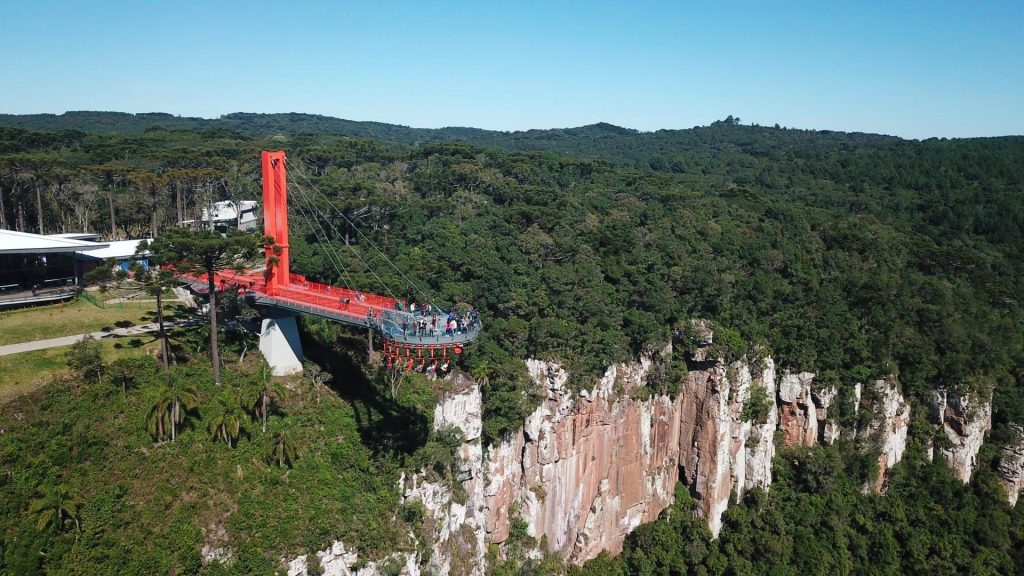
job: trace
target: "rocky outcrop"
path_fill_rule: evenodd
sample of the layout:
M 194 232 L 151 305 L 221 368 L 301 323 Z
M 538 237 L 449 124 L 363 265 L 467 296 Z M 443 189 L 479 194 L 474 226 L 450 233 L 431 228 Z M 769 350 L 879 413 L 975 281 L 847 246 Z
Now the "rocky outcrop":
M 721 527 L 721 518 L 733 493 L 739 498 L 745 491 L 755 487 L 767 488 L 771 483 L 771 462 L 775 454 L 774 432 L 778 424 L 778 411 L 776 406 L 775 373 L 774 362 L 768 357 L 754 375 L 746 362 L 737 362 L 727 367 L 719 363 L 707 370 L 691 371 L 680 397 L 680 457 L 683 479 L 697 497 L 699 510 L 716 537 Z M 764 412 L 747 421 L 742 420 L 744 407 L 757 387 L 763 388 L 763 398 L 767 400 Z
M 785 372 L 780 379 L 778 396 L 780 416 L 780 427 L 783 433 L 783 445 L 788 448 L 799 446 L 813 446 L 819 443 L 831 444 L 839 438 L 840 430 L 837 421 L 828 418 L 828 411 L 837 395 L 837 390 L 833 387 L 814 390 L 813 385 L 815 374 L 807 372 L 795 374 Z
M 1007 493 L 1008 502 L 1012 506 L 1016 505 L 1019 495 L 1024 489 L 1024 428 L 1016 424 L 1010 424 L 1015 442 L 1001 448 L 1001 455 L 999 464 L 997 469 Z
M 480 386 L 463 372 L 453 372 L 444 380 L 447 387 L 435 409 L 434 430 L 460 429 L 464 436 L 464 441 L 457 451 L 458 468 L 455 481 L 459 483 L 457 495 L 448 481 L 430 480 L 421 472 L 400 480 L 404 501 L 418 500 L 423 503 L 428 515 L 427 524 L 431 542 L 424 543 L 433 549 L 426 566 L 427 573 L 480 576 L 484 573 L 485 537 L 485 511 L 483 461 L 481 441 L 482 421 L 482 400 Z
M 420 542 L 432 551 L 425 562 L 414 552 L 396 552 L 383 561 L 359 562 L 356 552 L 339 541 L 311 558 L 304 554 L 288 562 L 288 576 L 307 576 L 311 563 L 317 563 L 325 576 L 375 576 L 398 573 L 402 576 L 418 576 L 422 573 L 459 576 L 483 576 L 485 564 L 484 497 L 483 457 L 481 442 L 482 420 L 482 401 L 480 386 L 464 373 L 455 371 L 443 381 L 446 388 L 435 408 L 434 430 L 460 429 L 465 439 L 456 453 L 458 463 L 453 486 L 451 479 L 429 478 L 426 473 L 420 472 L 400 478 L 399 485 L 404 503 L 421 502 L 427 514 L 425 521 L 427 542 Z
M 337 541 L 330 547 L 315 554 L 315 558 L 310 558 L 306 555 L 302 555 L 288 562 L 287 576 L 306 576 L 311 573 L 326 576 L 381 576 L 385 574 L 394 574 L 396 569 L 399 576 L 420 576 L 421 572 L 417 564 L 417 558 L 414 552 L 398 553 L 387 560 L 382 562 L 371 561 L 360 564 L 356 552 L 347 550 L 343 542 Z M 318 570 L 310 570 L 312 563 Z
M 528 360 L 529 374 L 546 395 L 543 404 L 527 418 L 523 431 L 490 450 L 486 490 L 488 539 L 499 544 L 508 538 L 512 519 L 517 514 L 526 521 L 528 533 L 571 562 L 581 563 L 606 550 L 618 553 L 627 534 L 644 522 L 653 521 L 671 502 L 679 474 L 697 496 L 700 511 L 716 534 L 730 497 L 755 486 L 768 487 L 771 482 L 771 460 L 774 454 L 773 434 L 777 424 L 774 363 L 769 359 L 753 374 L 745 361 L 728 366 L 715 362 L 707 369 L 690 371 L 677 397 L 645 393 L 646 378 L 653 362 L 648 356 L 635 363 L 613 365 L 594 389 L 574 394 L 566 385 L 569 376 L 558 364 Z M 744 407 L 756 387 L 762 387 L 763 410 L 756 422 L 743 420 Z
M 612 366 L 594 389 L 575 396 L 566 385 L 569 375 L 556 364 L 533 360 L 526 363 L 532 379 L 545 391 L 545 401 L 527 418 L 522 432 L 491 449 L 486 494 L 488 513 L 487 530 L 490 541 L 500 543 L 508 538 L 514 508 L 527 523 L 529 534 L 569 560 L 583 562 L 605 549 L 617 554 L 626 535 L 642 523 L 651 521 L 670 504 L 677 476 L 679 424 L 673 401 L 663 395 L 643 400 L 633 399 L 651 365 L 649 358 L 638 363 Z
M 944 441 L 937 446 L 938 451 L 943 455 L 956 476 L 965 483 L 969 482 L 977 462 L 977 457 L 986 435 L 991 428 L 992 405 L 990 400 L 980 402 L 973 400 L 966 394 L 959 394 L 941 391 L 935 394 L 932 415 L 934 423 L 939 426 L 944 434 Z
M 894 379 L 881 379 L 874 382 L 872 387 L 875 399 L 874 415 L 868 430 L 868 437 L 874 445 L 880 448 L 878 463 L 878 476 L 870 486 L 877 494 L 882 492 L 889 477 L 889 471 L 901 460 L 906 448 L 910 417 L 910 406 L 899 392 Z M 856 410 L 860 406 L 859 388 L 856 388 Z

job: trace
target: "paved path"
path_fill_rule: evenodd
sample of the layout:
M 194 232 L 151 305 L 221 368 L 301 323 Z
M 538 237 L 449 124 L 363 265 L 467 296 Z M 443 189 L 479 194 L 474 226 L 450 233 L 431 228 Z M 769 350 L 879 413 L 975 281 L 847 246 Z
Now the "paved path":
M 79 341 L 87 335 L 100 339 L 118 336 L 135 336 L 157 331 L 160 327 L 156 322 L 123 328 L 117 328 L 106 331 L 98 331 L 87 334 L 80 334 L 61 337 L 0 346 L 0 356 L 71 345 Z M 203 318 L 191 318 L 182 320 L 165 320 L 165 327 L 183 326 L 202 322 Z

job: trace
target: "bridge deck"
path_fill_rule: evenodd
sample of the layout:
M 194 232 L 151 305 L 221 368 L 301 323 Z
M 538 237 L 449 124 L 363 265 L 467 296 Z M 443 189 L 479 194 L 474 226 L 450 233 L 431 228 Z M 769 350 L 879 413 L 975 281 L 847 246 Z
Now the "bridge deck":
M 326 318 L 347 324 L 376 330 L 387 340 L 412 346 L 453 346 L 467 343 L 477 338 L 482 327 L 479 318 L 462 316 L 461 330 L 450 331 L 445 328 L 450 315 L 447 311 L 435 310 L 428 314 L 407 312 L 404 302 L 400 311 L 398 299 L 326 285 L 309 281 L 300 275 L 292 274 L 290 284 L 268 293 L 266 283 L 261 273 L 244 273 L 222 272 L 215 275 L 216 287 L 221 290 L 234 289 L 251 298 L 254 303 Z M 181 275 L 197 292 L 208 291 L 208 277 L 204 275 Z

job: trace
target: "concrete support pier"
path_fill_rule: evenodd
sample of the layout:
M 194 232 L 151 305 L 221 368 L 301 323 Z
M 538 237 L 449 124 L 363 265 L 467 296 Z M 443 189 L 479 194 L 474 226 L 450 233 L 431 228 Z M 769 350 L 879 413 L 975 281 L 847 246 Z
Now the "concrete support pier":
M 302 373 L 303 354 L 296 321 L 296 313 L 291 313 L 280 311 L 274 311 L 263 318 L 260 336 L 259 348 L 271 369 L 272 376 L 283 376 Z

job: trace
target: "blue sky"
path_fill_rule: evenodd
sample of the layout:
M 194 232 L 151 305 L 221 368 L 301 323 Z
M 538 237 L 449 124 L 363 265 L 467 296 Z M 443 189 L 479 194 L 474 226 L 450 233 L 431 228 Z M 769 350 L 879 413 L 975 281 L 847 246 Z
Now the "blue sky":
M 700 126 L 732 114 L 746 123 L 891 134 L 912 138 L 1024 134 L 1024 1 L 894 2 L 820 0 L 816 2 L 537 2 L 229 1 L 4 0 L 0 49 L 6 56 L 0 92 L 0 112 L 17 114 L 74 110 L 158 111 L 187 116 L 215 117 L 230 112 L 303 112 L 424 127 L 467 126 L 504 130 L 579 126 L 601 121 L 643 130 Z

